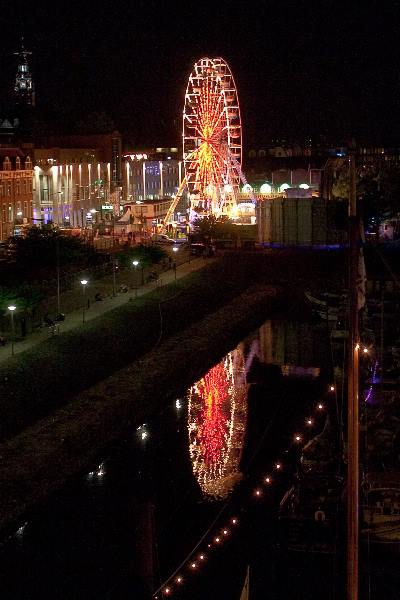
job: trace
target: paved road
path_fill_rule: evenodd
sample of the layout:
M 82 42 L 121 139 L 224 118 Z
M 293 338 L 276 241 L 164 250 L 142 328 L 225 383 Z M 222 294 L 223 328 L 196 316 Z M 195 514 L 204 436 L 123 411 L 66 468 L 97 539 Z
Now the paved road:
M 89 309 L 85 310 L 85 322 L 92 320 L 108 311 L 124 304 L 130 301 L 136 297 L 140 297 L 152 291 L 156 286 L 171 283 L 175 280 L 175 273 L 173 269 L 170 269 L 161 273 L 158 281 L 139 286 L 137 290 L 131 289 L 126 293 L 119 293 L 114 297 L 108 297 L 101 301 L 97 302 L 92 302 Z M 84 327 L 83 318 L 83 310 L 82 308 L 66 314 L 66 319 L 52 328 L 44 327 L 27 336 L 26 338 L 16 340 L 14 344 L 14 354 L 17 354 L 44 342 L 53 335 L 61 335 L 66 332 L 78 327 Z M 176 279 L 180 279 L 192 271 L 200 269 L 209 264 L 214 259 L 195 258 L 192 260 L 178 265 L 176 269 Z M 0 347 L 0 362 L 6 361 L 12 354 L 12 344 L 9 340 L 4 347 Z

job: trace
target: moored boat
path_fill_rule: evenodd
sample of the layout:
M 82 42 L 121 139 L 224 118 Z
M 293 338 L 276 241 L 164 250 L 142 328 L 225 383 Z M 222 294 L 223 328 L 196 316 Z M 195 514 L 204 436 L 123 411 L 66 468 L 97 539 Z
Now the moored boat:
M 362 487 L 362 512 L 361 535 L 362 541 L 367 542 L 378 548 L 398 553 L 400 550 L 400 473 L 396 471 L 381 472 L 368 473 L 364 480 Z

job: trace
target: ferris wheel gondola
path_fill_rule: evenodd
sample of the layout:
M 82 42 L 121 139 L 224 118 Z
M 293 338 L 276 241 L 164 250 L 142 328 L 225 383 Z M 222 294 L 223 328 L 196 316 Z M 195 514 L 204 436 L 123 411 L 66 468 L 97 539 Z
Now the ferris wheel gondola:
M 241 177 L 242 141 L 241 117 L 236 86 L 231 70 L 223 58 L 201 58 L 194 66 L 188 80 L 183 117 L 183 157 L 187 189 L 189 193 L 191 220 L 195 214 L 213 214 L 217 216 L 224 214 L 231 215 L 236 203 Z

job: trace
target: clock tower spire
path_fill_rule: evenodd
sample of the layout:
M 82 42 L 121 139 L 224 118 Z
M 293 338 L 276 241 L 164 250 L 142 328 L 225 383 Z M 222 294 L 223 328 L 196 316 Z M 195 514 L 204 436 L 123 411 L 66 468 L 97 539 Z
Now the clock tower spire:
M 24 41 L 21 37 L 21 51 L 13 53 L 18 56 L 18 65 L 14 85 L 14 95 L 16 102 L 19 106 L 26 106 L 35 107 L 35 95 L 33 79 L 30 71 L 27 57 L 33 53 L 24 49 Z

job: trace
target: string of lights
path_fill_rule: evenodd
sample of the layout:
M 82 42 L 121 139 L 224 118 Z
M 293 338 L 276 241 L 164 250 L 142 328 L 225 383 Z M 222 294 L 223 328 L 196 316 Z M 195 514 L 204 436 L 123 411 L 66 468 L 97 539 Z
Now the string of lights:
M 190 576 L 197 572 L 201 567 L 212 555 L 212 550 L 223 545 L 230 537 L 239 524 L 239 517 L 233 514 L 223 523 L 214 528 L 220 517 L 226 510 L 226 504 L 215 518 L 213 522 L 190 553 L 185 558 L 173 573 L 158 588 L 153 594 L 154 600 L 173 596 L 177 588 L 181 588 L 189 583 Z M 303 447 L 307 444 L 309 438 L 308 434 L 315 426 L 319 416 L 325 413 L 326 407 L 325 401 L 316 402 L 313 415 L 306 416 L 304 423 L 304 430 L 295 432 L 292 436 L 292 443 L 290 448 L 294 446 Z M 277 460 L 259 481 L 258 485 L 251 488 L 248 498 L 262 499 L 265 495 L 265 491 L 277 481 L 278 474 L 284 471 L 285 465 L 281 460 Z M 328 397 L 334 395 L 336 400 L 336 385 L 333 383 L 328 386 Z M 366 357 L 370 352 L 371 348 L 364 346 L 361 351 Z M 360 345 L 356 344 L 356 349 L 360 349 Z
M 221 515 L 227 512 L 224 506 L 200 540 L 172 574 L 163 582 L 153 594 L 153 599 L 158 600 L 173 596 L 179 589 L 189 585 L 190 579 L 212 556 L 213 550 L 222 546 L 231 538 L 235 530 L 240 524 L 237 514 L 245 510 L 243 505 L 236 514 L 232 514 L 222 522 L 219 521 Z M 256 485 L 252 484 L 247 496 L 248 500 L 254 499 L 259 500 L 266 496 L 266 490 L 275 484 L 278 480 L 279 474 L 284 471 L 285 465 L 283 461 L 277 459 L 264 474 Z M 310 432 L 316 425 L 319 420 L 319 416 L 325 413 L 326 407 L 325 402 L 321 401 L 316 403 L 313 414 L 307 416 L 304 422 L 304 430 L 295 432 L 292 436 L 292 442 L 289 449 L 296 445 L 300 450 L 308 441 Z M 332 383 L 328 388 L 328 396 L 336 393 L 336 386 Z

